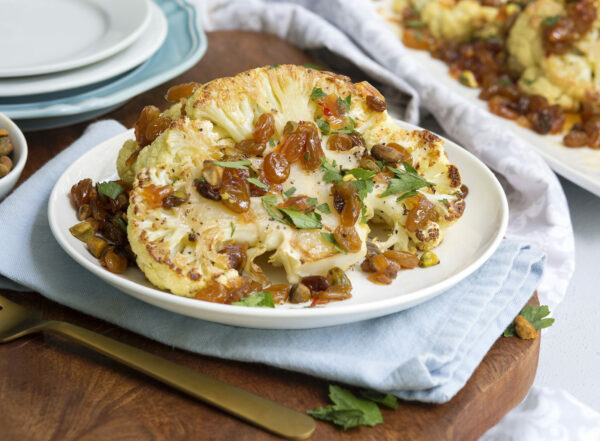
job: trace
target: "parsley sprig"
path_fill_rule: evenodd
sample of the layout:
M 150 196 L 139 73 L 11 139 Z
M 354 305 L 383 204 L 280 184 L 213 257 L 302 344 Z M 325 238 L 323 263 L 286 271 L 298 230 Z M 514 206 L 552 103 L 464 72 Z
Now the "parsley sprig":
M 329 163 L 325 158 L 321 158 L 322 165 L 321 165 L 320 170 L 324 172 L 323 179 L 326 183 L 341 182 L 345 176 L 352 175 L 355 179 L 350 181 L 356 188 L 359 194 L 359 198 L 363 201 L 368 194 L 373 191 L 374 185 L 373 178 L 378 172 L 360 168 L 356 168 L 342 172 L 335 162 Z
M 543 305 L 539 306 L 525 306 L 520 313 L 533 327 L 537 330 L 551 326 L 554 322 L 554 318 L 546 318 L 550 313 L 549 309 L 547 305 Z M 504 337 L 511 337 L 516 335 L 514 320 L 506 329 L 504 332 Z
M 308 414 L 318 419 L 331 422 L 339 426 L 344 430 L 363 425 L 372 427 L 383 422 L 383 418 L 377 404 L 370 399 L 359 398 L 355 396 L 349 391 L 338 386 L 329 385 L 329 397 L 333 403 L 327 406 L 307 411 Z
M 427 181 L 421 177 L 410 163 L 404 161 L 404 170 L 403 170 L 389 166 L 387 167 L 394 172 L 395 178 L 390 179 L 388 187 L 381 195 L 382 198 L 394 194 L 401 194 L 400 198 L 405 199 L 407 192 L 415 192 L 417 189 L 430 186 L 434 186 L 437 184 Z M 411 195 L 417 195 L 415 193 Z

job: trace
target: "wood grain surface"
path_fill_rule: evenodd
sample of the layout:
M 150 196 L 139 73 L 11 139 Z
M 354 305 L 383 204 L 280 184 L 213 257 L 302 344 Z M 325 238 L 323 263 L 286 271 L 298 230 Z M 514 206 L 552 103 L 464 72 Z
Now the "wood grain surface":
M 277 438 L 188 397 L 113 361 L 86 349 L 52 336 L 34 335 L 0 346 L 0 440 L 68 441 L 73 440 L 267 440 Z M 385 424 L 370 428 L 359 428 L 343 432 L 326 423 L 319 423 L 312 440 L 390 440 L 430 441 L 447 440 L 466 441 L 475 440 L 524 397 L 532 384 L 537 367 L 540 339 L 525 341 L 514 338 L 499 338 L 467 384 L 452 401 L 443 405 L 402 402 L 397 411 L 383 410 Z M 66 320 L 143 349 L 301 411 L 327 404 L 327 381 L 262 365 L 227 361 L 176 350 L 52 302 L 35 293 L 17 293 L 3 291 L 4 295 L 21 304 L 43 310 L 47 318 Z M 258 33 L 233 31 L 209 33 L 208 53 L 194 68 L 175 79 L 135 98 L 109 115 L 130 127 L 144 105 L 160 103 L 166 91 L 171 85 L 189 81 L 205 82 L 214 78 L 233 74 L 256 66 L 279 63 L 303 63 L 312 61 L 304 53 L 276 37 Z M 29 160 L 21 179 L 25 179 L 82 134 L 87 122 L 70 127 L 26 134 L 30 149 Z M 529 302 L 538 302 L 535 295 Z

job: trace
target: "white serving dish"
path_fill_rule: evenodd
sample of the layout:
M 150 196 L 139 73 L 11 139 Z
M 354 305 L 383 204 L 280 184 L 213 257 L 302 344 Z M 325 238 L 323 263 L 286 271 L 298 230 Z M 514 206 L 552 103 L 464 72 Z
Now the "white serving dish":
M 133 129 L 109 140 L 90 150 L 70 166 L 57 181 L 49 200 L 48 217 L 53 234 L 63 249 L 82 266 L 116 288 L 139 299 L 165 309 L 185 315 L 224 324 L 247 327 L 279 329 L 296 329 L 321 327 L 353 322 L 389 314 L 414 306 L 440 294 L 468 276 L 482 265 L 496 249 L 505 234 L 508 220 L 508 203 L 502 187 L 491 171 L 477 158 L 451 141 L 446 140 L 446 149 L 450 161 L 456 164 L 469 190 L 466 209 L 462 218 L 448 230 L 443 244 L 435 250 L 441 261 L 439 265 L 425 269 L 418 268 L 402 272 L 390 286 L 380 286 L 367 281 L 365 273 L 359 270 L 347 272 L 353 284 L 353 297 L 345 301 L 331 303 L 322 307 L 309 308 L 286 305 L 274 309 L 264 308 L 252 308 L 219 304 L 181 297 L 159 290 L 150 284 L 139 269 L 131 268 L 121 275 L 110 273 L 87 251 L 85 245 L 69 233 L 69 227 L 78 222 L 68 196 L 71 186 L 84 178 L 100 181 L 116 176 L 115 164 L 116 156 L 124 141 L 133 137 Z M 398 122 L 399 126 L 412 130 L 420 128 L 403 122 Z

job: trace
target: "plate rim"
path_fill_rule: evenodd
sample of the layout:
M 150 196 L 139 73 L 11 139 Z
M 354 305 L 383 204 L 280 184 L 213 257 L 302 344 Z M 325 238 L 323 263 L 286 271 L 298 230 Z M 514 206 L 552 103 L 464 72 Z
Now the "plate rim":
M 96 62 L 63 72 L 57 72 L 47 75 L 43 75 L 39 78 L 30 76 L 23 78 L 24 83 L 10 86 L 3 86 L 1 81 L 8 81 L 19 80 L 19 78 L 0 78 L 0 96 L 7 98 L 13 98 L 33 96 L 66 91 L 93 85 L 121 75 L 129 71 L 134 72 L 156 53 L 159 51 L 166 39 L 168 32 L 168 23 L 160 7 L 149 0 L 142 1 L 149 1 L 149 23 L 142 31 L 141 36 L 119 52 Z M 157 29 L 148 25 L 155 20 L 161 26 Z M 7 105 L 3 107 L 0 103 L 3 112 L 7 113 L 6 108 L 12 106 L 19 106 L 24 104 Z M 146 36 L 150 36 L 152 42 L 146 43 Z M 36 103 L 28 103 L 24 105 L 32 105 Z
M 135 27 L 129 32 L 125 38 L 121 39 L 108 47 L 92 54 L 67 61 L 48 63 L 27 68 L 0 68 L 0 79 L 5 79 L 17 77 L 26 77 L 40 75 L 45 75 L 80 68 L 105 59 L 122 51 L 134 43 L 141 36 L 148 26 L 150 22 L 152 13 L 152 0 L 135 0 L 144 9 L 143 15 Z M 119 2 L 107 2 L 96 0 L 83 0 L 94 5 L 101 5 L 103 12 L 119 3 Z M 114 11 L 111 15 L 115 15 Z
M 107 272 L 99 266 L 84 258 L 66 239 L 66 234 L 60 227 L 54 212 L 58 198 L 66 196 L 61 191 L 63 180 L 90 152 L 106 148 L 106 145 L 126 140 L 133 136 L 133 128 L 103 142 L 90 149 L 65 169 L 54 185 L 48 203 L 47 215 L 53 236 L 66 253 L 87 270 L 124 293 L 161 308 L 187 316 L 230 325 L 234 322 L 244 322 L 243 326 L 266 329 L 292 329 L 324 327 L 344 323 L 349 323 L 375 317 L 379 317 L 411 307 L 435 297 L 466 278 L 483 265 L 495 251 L 503 239 L 507 230 L 509 209 L 506 195 L 499 181 L 488 167 L 474 155 L 451 140 L 441 137 L 446 143 L 459 150 L 478 165 L 493 185 L 501 202 L 501 219 L 495 235 L 481 254 L 462 270 L 445 279 L 430 286 L 400 296 L 383 299 L 364 304 L 345 305 L 340 308 L 283 309 L 279 308 L 243 308 L 210 302 L 178 296 L 158 289 L 139 285 L 138 283 Z M 305 326 L 297 322 L 303 319 L 315 319 L 322 320 L 326 317 L 331 318 L 330 323 Z M 254 323 L 275 318 L 279 321 L 284 320 L 294 320 L 294 323 L 287 323 L 283 326 L 272 323 Z M 422 128 L 399 120 L 394 121 L 403 128 L 410 130 L 423 130 Z M 342 319 L 347 316 L 356 318 L 347 320 Z M 206 317 L 213 312 L 216 317 Z M 203 316 L 195 313 L 198 309 Z M 229 316 L 234 319 L 226 320 Z

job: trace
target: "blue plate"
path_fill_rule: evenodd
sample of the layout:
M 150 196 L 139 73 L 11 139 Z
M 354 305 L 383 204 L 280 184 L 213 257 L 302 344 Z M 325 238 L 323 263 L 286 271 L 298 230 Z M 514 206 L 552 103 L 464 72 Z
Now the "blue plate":
M 93 85 L 63 92 L 12 99 L 1 99 L 0 104 L 0 111 L 13 119 L 27 130 L 33 130 L 64 126 L 106 113 L 134 96 L 165 82 L 190 68 L 202 57 L 206 49 L 206 36 L 202 29 L 201 21 L 194 7 L 183 0 L 155 0 L 167 18 L 169 31 L 165 41 L 159 50 L 145 63 L 123 75 L 114 79 Z

